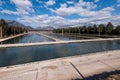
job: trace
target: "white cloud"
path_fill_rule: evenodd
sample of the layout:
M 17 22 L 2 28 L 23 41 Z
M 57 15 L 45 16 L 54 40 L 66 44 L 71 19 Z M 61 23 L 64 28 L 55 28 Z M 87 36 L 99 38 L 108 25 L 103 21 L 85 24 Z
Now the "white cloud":
M 68 1 L 65 3 L 70 4 L 74 4 L 74 1 Z
M 61 3 L 60 8 L 54 9 L 47 7 L 47 6 L 46 4 L 46 8 L 53 12 L 57 14 L 57 16 L 50 16 L 46 14 L 44 15 L 37 15 L 32 17 L 26 16 L 21 17 L 23 18 L 18 18 L 18 20 L 26 24 L 28 24 L 34 26 L 43 26 L 41 27 L 48 26 L 52 26 L 56 27 L 59 26 L 74 25 L 78 25 L 86 23 L 101 23 L 99 22 L 103 23 L 111 21 L 110 19 L 107 19 L 112 17 L 111 12 L 115 10 L 114 9 L 113 7 L 107 7 L 102 9 L 98 11 L 93 10 L 97 7 L 96 3 L 95 5 L 94 2 L 86 2 L 82 0 L 81 0 L 77 3 L 72 4 L 75 6 L 70 6 L 68 7 L 67 3 L 62 4 Z M 84 17 L 82 18 L 76 19 L 70 20 L 71 19 L 66 19 L 62 16 L 66 16 L 71 15 L 73 14 L 77 14 L 81 17 Z
M 15 4 L 17 8 L 16 8 L 19 13 L 24 14 L 28 13 L 29 12 L 34 12 L 33 8 L 32 7 L 32 3 L 28 0 L 11 0 L 11 2 Z
M 84 9 L 93 9 L 97 7 L 97 5 L 92 2 L 87 2 L 82 0 L 78 0 L 80 1 L 74 6 L 76 7 L 80 7 Z
M 68 16 L 74 14 L 76 14 L 80 16 L 81 17 L 93 17 L 97 18 L 102 17 L 111 16 L 111 12 L 115 10 L 114 9 L 113 7 L 107 7 L 102 9 L 98 11 L 93 10 L 98 6 L 92 2 L 85 2 L 82 0 L 81 0 L 73 6 L 68 7 L 67 4 L 63 3 L 65 4 L 61 4 L 60 8 L 56 9 L 57 10 L 51 9 L 50 10 L 60 16 Z
M 116 15 L 116 16 L 107 17 L 96 19 L 92 19 L 94 20 L 90 21 L 90 23 L 95 24 L 107 24 L 108 22 L 112 22 L 112 24 L 116 26 L 119 25 L 120 25 L 120 15 Z
M 42 1 L 40 0 L 36 0 L 36 2 L 42 3 Z
M 61 16 L 65 16 L 70 15 L 76 13 L 76 9 L 73 7 L 71 7 L 67 8 L 67 4 L 61 4 L 61 7 L 59 9 L 55 10 L 52 9 L 50 10 Z
M 50 9 L 51 11 L 56 13 L 57 14 L 61 16 L 72 15 L 73 14 L 77 14 L 81 16 L 81 15 L 84 16 L 82 15 L 86 16 L 89 14 L 87 13 L 91 11 L 90 10 L 94 9 L 98 6 L 92 2 L 85 2 L 82 0 L 80 0 L 78 3 L 74 4 L 74 6 L 67 7 L 67 4 L 63 3 L 65 4 L 61 4 L 60 8 L 56 9 L 57 10 Z
M 101 9 L 103 10 L 98 11 L 94 11 L 90 12 L 92 17 L 98 18 L 99 16 L 99 18 L 102 17 L 108 17 L 112 16 L 111 13 L 113 10 L 114 12 L 114 8 L 110 7 L 106 7 L 106 8 Z
M 74 1 L 73 2 L 69 1 L 66 2 L 68 3 L 61 4 L 59 8 L 55 9 L 54 9 L 47 7 L 55 4 L 55 0 L 50 0 L 47 2 L 42 2 L 42 3 L 46 4 L 45 7 L 50 10 L 54 13 L 56 13 L 55 15 L 57 16 L 50 16 L 46 14 L 42 15 L 34 15 L 34 13 L 33 14 L 33 16 L 28 15 L 31 13 L 29 12 L 34 12 L 33 7 L 32 2 L 31 4 L 30 0 L 11 0 L 11 2 L 15 4 L 16 8 L 16 11 L 4 10 L 3 8 L 0 12 L 3 14 L 7 14 L 22 15 L 23 13 L 23 16 L 20 16 L 17 20 L 25 24 L 26 24 L 38 27 L 40 26 L 44 27 L 45 26 L 52 26 L 56 27 L 63 26 L 75 25 L 79 25 L 87 23 L 91 23 L 95 24 L 106 23 L 110 21 L 115 23 L 113 24 L 118 24 L 118 20 L 120 23 L 120 16 L 112 16 L 111 12 L 115 10 L 114 9 L 113 7 L 107 7 L 97 11 L 93 9 L 96 9 L 97 8 L 97 4 L 96 6 L 95 1 L 99 1 L 100 0 L 96 0 L 93 2 L 88 2 L 81 0 L 77 3 L 73 3 Z M 80 16 L 78 19 L 67 19 L 62 16 L 68 16 L 73 14 L 76 14 Z M 70 6 L 67 5 L 70 4 L 74 4 Z M 40 3 L 41 1 L 42 0 L 38 0 Z
M 3 10 L 1 11 L 0 12 L 3 14 L 11 14 L 18 15 L 20 13 L 8 10 Z
M 55 0 L 48 0 L 50 1 L 46 2 L 46 5 L 49 6 L 54 5 L 56 3 Z
M 10 14 L 8 15 L 12 14 L 15 15 L 19 15 L 20 17 L 21 14 L 28 15 L 30 14 L 24 10 L 20 10 L 18 9 L 17 11 L 5 10 L 1 10 L 0 13 L 5 14 Z
M 64 20 L 65 22 L 64 18 L 63 18 L 59 16 L 49 16 L 46 14 L 44 15 L 39 15 L 31 17 L 27 16 L 25 16 L 21 18 L 17 19 L 20 21 L 24 23 L 26 23 L 30 24 L 34 26 L 43 26 L 41 27 L 46 26 L 50 26 L 61 25 L 61 22 L 62 24 Z
M 99 0 L 94 0 L 95 3 L 99 2 Z
M 114 22 L 112 23 L 118 25 L 120 20 L 120 16 L 109 16 L 96 18 L 94 17 L 90 18 L 86 18 L 72 19 L 73 20 L 62 18 L 64 17 L 56 16 L 49 16 L 46 14 L 44 15 L 37 15 L 32 17 L 28 16 L 23 16 L 22 18 L 18 18 L 17 20 L 23 23 L 34 26 L 35 27 L 47 27 L 45 26 L 59 27 L 72 26 L 79 25 L 83 25 L 87 23 L 87 24 L 91 23 L 89 24 L 102 24 L 100 23 L 106 24 L 111 21 L 112 22 Z

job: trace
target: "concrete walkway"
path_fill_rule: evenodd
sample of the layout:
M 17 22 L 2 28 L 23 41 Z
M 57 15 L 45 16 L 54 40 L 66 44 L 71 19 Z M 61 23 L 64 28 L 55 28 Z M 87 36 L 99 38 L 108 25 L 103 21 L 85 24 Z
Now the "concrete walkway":
M 54 37 L 49 36 L 42 33 L 37 33 L 43 36 L 53 40 L 56 41 L 62 41 L 62 40 L 54 38 Z
M 46 45 L 57 44 L 61 44 L 74 43 L 88 42 L 104 41 L 109 41 L 116 40 L 120 40 L 120 38 L 100 38 L 98 39 L 93 39 L 79 40 L 75 40 L 63 41 L 49 42 L 41 42 L 31 43 L 27 43 L 13 44 L 2 44 L 1 43 L 0 48 L 15 47 L 19 47 L 30 46 L 35 46 Z
M 49 60 L 38 62 L 31 63 L 20 65 L 13 66 L 0 68 L 0 80 L 65 80 L 84 79 L 90 76 L 97 75 L 95 74 L 100 74 L 104 72 L 109 72 L 117 70 L 120 70 L 120 50 L 116 51 L 102 52 L 88 55 L 78 56 L 62 58 L 57 59 Z
M 21 34 L 20 34 L 12 36 L 6 38 L 0 39 L 0 42 L 7 40 L 14 38 L 25 35 L 26 34 L 28 33 L 23 33 Z

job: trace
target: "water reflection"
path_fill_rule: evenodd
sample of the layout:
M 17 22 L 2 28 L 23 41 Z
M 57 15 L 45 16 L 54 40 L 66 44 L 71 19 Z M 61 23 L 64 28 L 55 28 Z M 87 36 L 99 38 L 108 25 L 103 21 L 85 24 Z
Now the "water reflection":
M 52 41 L 54 40 L 52 40 L 38 34 L 29 34 L 22 36 L 18 37 L 8 40 L 1 42 L 1 44 L 7 44 L 20 43 L 25 43 L 38 42 L 45 42 L 50 41 L 48 42 Z
M 25 63 L 31 62 L 44 60 L 57 58 L 71 56 L 85 54 L 87 54 L 95 52 L 107 51 L 111 50 L 115 50 L 120 49 L 120 41 L 102 41 L 98 42 L 94 42 L 78 43 L 64 44 L 54 45 L 50 45 L 38 46 L 26 47 L 10 48 L 0 48 L 0 66 L 6 66 Z
M 56 34 L 46 34 L 48 35 L 61 40 L 67 40 L 65 41 L 70 40 L 77 40 L 86 39 L 90 39 L 92 38 L 88 38 L 86 37 L 87 38 L 80 36 L 76 35 L 78 36 L 74 35 L 68 35 Z

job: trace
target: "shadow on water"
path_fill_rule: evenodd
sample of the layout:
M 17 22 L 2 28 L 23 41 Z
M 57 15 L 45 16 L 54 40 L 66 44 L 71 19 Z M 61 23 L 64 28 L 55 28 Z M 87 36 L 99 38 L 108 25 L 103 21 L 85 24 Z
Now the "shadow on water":
M 105 78 L 110 76 L 111 75 L 120 74 L 120 70 L 114 70 L 116 71 L 106 72 L 92 76 L 88 77 L 84 79 L 78 79 L 80 78 L 72 79 L 70 80 L 105 80 Z M 118 80 L 119 80 L 119 79 L 118 78 Z

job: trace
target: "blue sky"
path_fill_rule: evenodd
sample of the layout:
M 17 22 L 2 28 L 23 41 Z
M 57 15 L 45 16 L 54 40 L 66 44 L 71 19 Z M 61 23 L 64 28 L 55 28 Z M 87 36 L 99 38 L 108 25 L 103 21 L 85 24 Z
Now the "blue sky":
M 13 20 L 19 21 L 20 22 L 26 25 L 28 25 L 34 27 L 43 27 L 50 26 L 57 27 L 66 26 L 71 25 L 69 26 L 76 25 L 82 25 L 87 23 L 90 24 L 102 24 L 100 23 L 106 24 L 107 22 L 111 22 L 115 25 L 119 25 L 120 23 L 120 0 L 0 0 L 0 19 Z

